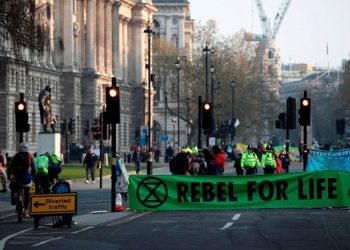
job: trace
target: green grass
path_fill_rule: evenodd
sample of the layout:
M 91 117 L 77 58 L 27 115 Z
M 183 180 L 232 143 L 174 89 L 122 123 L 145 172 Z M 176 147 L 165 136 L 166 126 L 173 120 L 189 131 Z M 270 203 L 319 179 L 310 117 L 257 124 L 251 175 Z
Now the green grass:
M 59 176 L 60 176 L 60 179 L 67 180 L 81 179 L 85 179 L 86 174 L 85 169 L 86 168 L 81 165 L 62 165 L 62 171 Z M 102 169 L 102 176 L 111 175 L 111 170 L 109 166 L 104 166 Z M 127 164 L 126 169 L 128 172 L 132 171 L 136 170 L 135 169 L 134 165 L 128 165 Z M 96 168 L 95 170 L 95 174 L 98 178 L 100 175 L 100 169 Z M 146 165 L 141 165 L 140 169 L 142 170 L 140 171 L 144 171 L 148 170 Z M 154 166 L 155 169 L 159 166 Z

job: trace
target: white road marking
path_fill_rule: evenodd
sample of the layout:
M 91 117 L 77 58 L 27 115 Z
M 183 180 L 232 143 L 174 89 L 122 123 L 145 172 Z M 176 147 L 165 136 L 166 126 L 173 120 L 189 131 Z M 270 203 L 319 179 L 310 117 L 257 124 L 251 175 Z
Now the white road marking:
M 40 242 L 36 244 L 32 245 L 32 247 L 36 247 L 47 243 L 55 240 L 58 240 L 64 237 L 56 237 L 58 238 L 54 238 L 44 241 Z
M 227 223 L 226 224 L 226 225 L 219 230 L 224 230 L 230 227 L 235 223 L 233 222 L 229 222 Z M 235 214 L 232 218 L 232 220 L 238 220 L 240 218 L 241 214 Z
M 30 229 L 23 230 L 16 233 L 8 236 L 4 238 L 0 241 L 0 250 L 3 250 L 7 240 L 13 237 L 26 232 L 32 230 L 32 228 L 28 228 Z
M 241 215 L 242 214 L 235 214 L 233 218 L 231 219 L 234 220 L 238 220 Z
M 72 233 L 72 234 L 76 234 L 81 232 L 84 231 L 88 230 L 89 229 L 93 228 L 93 226 L 89 226 L 89 227 L 84 228 L 80 230 L 73 232 Z
M 228 224 L 227 222 L 225 226 L 220 229 L 223 230 L 224 230 L 228 228 L 234 224 L 233 222 L 229 222 Z

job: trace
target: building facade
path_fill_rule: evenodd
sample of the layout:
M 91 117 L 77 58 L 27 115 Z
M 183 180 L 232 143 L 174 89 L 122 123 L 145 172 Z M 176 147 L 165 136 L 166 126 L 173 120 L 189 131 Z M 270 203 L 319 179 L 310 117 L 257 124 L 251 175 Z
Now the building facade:
M 150 127 L 153 128 L 153 119 L 160 125 L 160 129 L 164 131 L 164 117 L 157 113 L 158 108 L 154 108 L 153 99 L 156 93 L 151 84 L 147 83 L 147 70 L 145 66 L 147 60 L 148 46 L 148 39 L 144 31 L 149 25 L 153 29 L 154 16 L 158 10 L 157 3 L 163 10 L 162 1 L 140 0 L 43 0 L 39 3 L 52 3 L 53 17 L 49 22 L 52 37 L 62 37 L 66 49 L 61 53 L 57 53 L 53 43 L 51 53 L 47 53 L 41 58 L 32 57 L 26 65 L 8 63 L 2 77 L 0 92 L 2 106 L 5 110 L 4 117 L 0 122 L 0 147 L 3 152 L 12 155 L 18 150 L 19 136 L 15 128 L 15 120 L 14 103 L 19 100 L 19 93 L 24 93 L 24 99 L 27 103 L 27 111 L 29 115 L 30 132 L 24 134 L 24 138 L 30 145 L 30 152 L 36 152 L 37 148 L 38 135 L 42 130 L 38 108 L 38 93 L 49 84 L 52 90 L 51 95 L 52 112 L 59 124 L 65 118 L 74 118 L 76 125 L 76 133 L 69 136 L 69 145 L 83 146 L 90 144 L 84 125 L 87 120 L 93 120 L 100 115 L 106 105 L 105 88 L 111 85 L 111 78 L 116 77 L 120 92 L 121 121 L 117 126 L 117 152 L 129 152 L 130 146 L 137 143 L 134 136 L 136 129 L 148 119 L 148 115 L 152 115 Z M 167 15 L 179 17 L 178 24 L 161 31 L 163 37 L 170 38 L 166 33 L 171 31 L 171 38 L 176 37 L 179 48 L 190 46 L 190 44 L 184 46 L 186 39 L 186 29 L 190 35 L 192 27 L 185 29 L 189 5 L 188 1 L 174 2 L 167 10 Z M 150 108 L 142 103 L 147 103 L 148 97 L 152 99 L 150 113 L 144 111 Z M 161 23 L 159 27 L 166 27 L 160 19 L 163 14 L 154 23 Z M 62 138 L 62 152 L 65 152 L 64 136 Z M 99 147 L 99 143 L 92 141 L 95 147 Z M 104 144 L 109 146 L 109 139 Z M 161 105 L 162 99 L 156 106 Z M 57 128 L 61 127 L 56 123 Z

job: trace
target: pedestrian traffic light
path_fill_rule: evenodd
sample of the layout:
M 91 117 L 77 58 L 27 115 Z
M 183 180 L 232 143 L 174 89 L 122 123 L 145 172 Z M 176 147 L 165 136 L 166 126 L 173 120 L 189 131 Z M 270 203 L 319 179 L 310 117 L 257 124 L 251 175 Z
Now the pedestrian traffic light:
M 103 112 L 102 115 L 103 113 L 103 119 L 102 130 L 103 140 L 107 140 L 110 139 L 110 126 L 107 122 L 107 112 Z
M 286 129 L 286 123 L 287 117 L 287 113 L 283 112 L 284 113 L 280 113 L 278 116 L 278 120 L 276 120 L 276 128 L 279 129 Z
M 28 115 L 26 108 L 26 102 L 22 101 L 18 101 L 20 102 L 15 102 L 15 108 L 16 126 L 16 132 L 29 132 Z
M 112 76 L 112 86 L 110 87 L 106 87 L 106 103 L 107 119 L 107 123 L 112 124 L 119 124 L 120 122 L 120 96 L 119 87 L 116 87 L 116 78 Z
M 345 134 L 345 119 L 337 119 L 336 122 L 336 128 L 337 134 L 341 135 Z
M 296 103 L 295 98 L 289 97 L 287 99 L 287 126 L 289 130 L 297 128 L 296 127 Z
M 212 127 L 212 103 L 208 102 L 203 102 L 202 105 L 202 128 L 205 129 L 211 129 Z
M 302 126 L 310 126 L 311 120 L 311 99 L 309 98 L 301 98 L 300 101 L 300 106 L 299 113 L 300 117 L 299 120 L 299 124 Z

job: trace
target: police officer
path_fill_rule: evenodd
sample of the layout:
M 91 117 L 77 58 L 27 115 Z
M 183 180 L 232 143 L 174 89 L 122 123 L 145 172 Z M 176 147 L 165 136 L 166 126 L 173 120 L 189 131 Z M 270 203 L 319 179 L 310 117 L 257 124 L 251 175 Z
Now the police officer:
M 262 167 L 264 171 L 265 174 L 274 174 L 276 169 L 276 164 L 275 155 L 272 151 L 272 149 L 271 145 L 267 145 L 266 150 L 262 157 Z
M 241 161 L 241 167 L 246 169 L 246 175 L 253 175 L 257 172 L 255 170 L 256 168 L 256 167 L 260 166 L 260 163 L 257 156 L 253 151 L 253 149 L 252 145 L 248 145 L 247 150 L 243 153 Z

